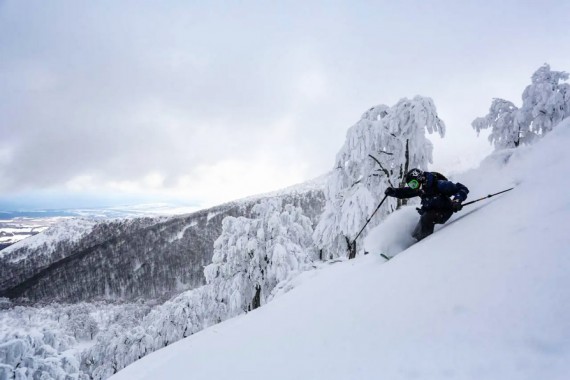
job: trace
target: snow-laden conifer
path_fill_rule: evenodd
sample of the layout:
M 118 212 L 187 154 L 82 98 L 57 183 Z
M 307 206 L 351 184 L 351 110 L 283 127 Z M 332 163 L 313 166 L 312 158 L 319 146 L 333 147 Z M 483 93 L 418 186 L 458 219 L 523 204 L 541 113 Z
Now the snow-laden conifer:
M 314 241 L 328 259 L 346 254 L 349 244 L 363 226 L 382 198 L 385 189 L 390 186 L 395 187 L 399 186 L 405 173 L 413 167 L 425 169 L 432 160 L 433 146 L 426 136 L 426 131 L 431 134 L 437 132 L 442 138 L 445 133 L 445 124 L 439 119 L 433 99 L 417 96 L 411 100 L 404 98 L 392 107 L 381 105 L 372 108 L 363 114 L 360 120 L 348 130 L 346 140 L 336 157 L 335 165 L 325 189 L 326 203 L 324 212 L 315 230 Z M 386 215 L 398 206 L 396 200 L 389 199 L 369 226 L 373 227 Z
M 302 269 L 315 258 L 311 237 L 313 231 L 310 219 L 303 215 L 302 210 L 289 204 L 283 206 L 281 199 L 273 199 L 254 205 L 253 213 L 258 217 L 253 218 L 237 217 L 224 218 L 221 235 L 214 244 L 214 255 L 211 264 L 205 268 L 206 281 L 211 285 L 219 301 L 228 305 L 230 314 L 251 310 L 265 303 L 271 297 L 271 292 L 278 283 L 286 279 L 292 274 Z
M 486 116 L 477 118 L 471 124 L 478 134 L 482 129 L 492 128 L 488 140 L 498 149 L 515 148 L 522 144 L 530 144 L 537 138 L 551 131 L 554 126 L 570 115 L 570 84 L 561 82 L 568 80 L 567 72 L 552 71 L 549 65 L 545 64 L 532 75 L 532 83 L 527 86 L 522 95 L 522 105 L 520 109 L 511 102 L 503 99 L 494 99 Z

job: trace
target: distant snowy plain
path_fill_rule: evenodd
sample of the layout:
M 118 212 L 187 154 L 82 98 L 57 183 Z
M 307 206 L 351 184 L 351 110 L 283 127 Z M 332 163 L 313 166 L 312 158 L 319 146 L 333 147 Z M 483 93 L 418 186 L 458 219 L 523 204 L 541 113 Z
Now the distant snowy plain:
M 398 211 L 369 233 L 364 243 L 370 254 L 353 260 L 327 264 L 299 276 L 285 289 L 291 289 L 260 309 L 211 327 L 143 358 L 113 376 L 114 380 L 135 379 L 436 379 L 561 380 L 570 378 L 570 236 L 566 230 L 570 221 L 569 168 L 570 121 L 566 121 L 541 141 L 532 146 L 494 155 L 482 163 L 480 168 L 452 179 L 470 187 L 469 201 L 515 185 L 515 190 L 467 207 L 433 235 L 414 245 L 408 235 L 418 217 L 412 206 Z M 396 257 L 387 262 L 380 252 Z
M 56 210 L 10 211 L 0 210 L 0 251 L 10 246 L 14 249 L 14 244 L 29 238 L 23 245 L 37 245 L 44 237 L 32 238 L 38 234 L 52 228 L 48 233 L 54 240 L 64 238 L 66 227 L 75 224 L 84 224 L 88 221 L 142 217 L 147 216 L 151 217 L 156 216 L 176 215 L 190 213 L 197 210 L 197 207 L 183 206 L 161 203 L 145 204 L 104 208 L 91 208 Z

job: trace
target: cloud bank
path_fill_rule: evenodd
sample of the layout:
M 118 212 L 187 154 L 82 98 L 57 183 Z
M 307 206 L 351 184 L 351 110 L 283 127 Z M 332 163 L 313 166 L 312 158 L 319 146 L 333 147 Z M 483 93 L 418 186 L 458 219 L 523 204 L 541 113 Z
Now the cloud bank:
M 441 1 L 428 4 L 412 2 L 380 2 L 376 4 L 341 2 L 289 2 L 280 5 L 246 1 L 233 4 L 193 4 L 181 1 L 151 2 L 3 1 L 0 10 L 0 196 L 50 189 L 73 192 L 134 193 L 183 198 L 207 204 L 271 190 L 315 177 L 330 169 L 347 130 L 368 107 L 381 103 L 394 104 L 400 97 L 431 96 L 448 126 L 448 141 L 436 142 L 436 164 L 445 165 L 471 146 L 473 157 L 487 149 L 485 141 L 478 141 L 468 125 L 473 118 L 485 113 L 492 97 L 518 98 L 531 73 L 546 60 L 556 69 L 570 69 L 570 54 L 558 51 L 564 38 L 562 9 L 570 10 L 563 2 L 535 6 L 516 3 L 488 6 Z

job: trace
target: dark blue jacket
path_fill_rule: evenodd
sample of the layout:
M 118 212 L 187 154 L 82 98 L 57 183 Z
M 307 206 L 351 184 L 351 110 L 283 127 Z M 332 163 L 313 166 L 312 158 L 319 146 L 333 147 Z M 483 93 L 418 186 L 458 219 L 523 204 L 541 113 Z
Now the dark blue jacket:
M 394 197 L 402 199 L 421 196 L 421 211 L 438 210 L 452 210 L 452 201 L 451 197 L 462 202 L 466 199 L 469 192 L 467 187 L 460 183 L 455 183 L 445 180 L 438 180 L 431 172 L 425 172 L 426 182 L 421 189 L 412 189 L 408 187 L 400 188 L 395 189 Z

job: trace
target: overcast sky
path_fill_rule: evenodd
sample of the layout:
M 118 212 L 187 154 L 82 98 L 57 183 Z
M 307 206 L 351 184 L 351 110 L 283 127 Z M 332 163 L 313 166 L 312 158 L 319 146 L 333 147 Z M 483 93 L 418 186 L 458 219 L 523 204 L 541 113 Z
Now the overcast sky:
M 44 199 L 47 207 L 58 207 L 63 199 L 119 201 L 178 199 L 204 206 L 276 189 L 314 178 L 329 171 L 349 129 L 371 105 L 394 105 L 401 97 L 431 96 L 447 128 L 446 138 L 431 137 L 435 145 L 433 169 L 448 171 L 474 165 L 491 149 L 485 138 L 478 138 L 469 123 L 476 117 L 485 115 L 493 97 L 503 97 L 520 105 L 520 97 L 533 72 L 547 61 L 554 70 L 570 71 L 569 1 L 392 1 L 82 1 L 0 0 L 0 199 Z

